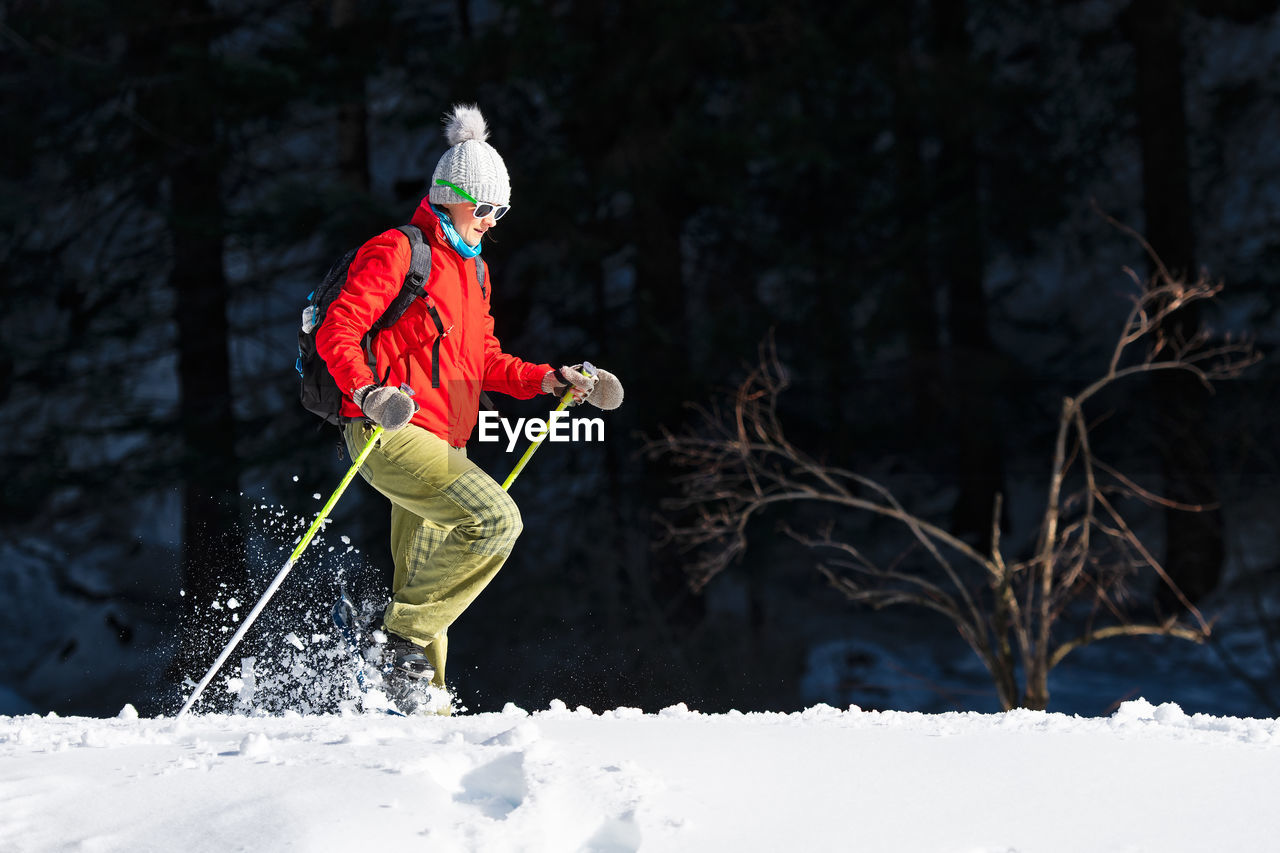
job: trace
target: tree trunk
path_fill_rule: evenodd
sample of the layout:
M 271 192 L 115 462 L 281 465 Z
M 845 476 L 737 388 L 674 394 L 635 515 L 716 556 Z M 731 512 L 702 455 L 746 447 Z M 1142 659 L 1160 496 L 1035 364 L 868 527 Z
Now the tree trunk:
M 929 270 L 928 226 L 923 217 L 929 194 L 925 169 L 921 156 L 923 137 L 920 114 L 922 99 L 916 53 L 912 44 L 912 4 L 893 4 L 886 13 L 892 25 L 892 68 L 888 71 L 894 81 L 895 95 L 892 115 L 894 142 L 894 162 L 896 175 L 898 266 L 901 271 L 905 332 L 908 356 L 907 379 L 911 404 L 909 433 L 918 445 L 936 446 L 938 425 L 944 422 L 941 409 L 940 333 L 936 289 Z
M 347 197 L 359 200 L 355 208 L 361 211 L 367 210 L 366 200 L 372 196 L 367 81 L 368 71 L 358 54 L 338 63 L 333 90 L 337 105 L 336 128 L 338 178 Z M 379 496 L 372 496 L 368 509 L 357 516 L 354 522 L 359 538 L 376 558 L 377 570 L 359 574 L 349 580 L 349 591 L 359 600 L 365 597 L 382 599 L 389 596 L 393 578 L 393 568 L 384 544 L 391 538 L 390 517 L 386 502 Z M 357 0 L 328 0 L 329 24 L 332 45 L 344 45 L 355 39 L 368 38 L 369 27 L 360 28 L 361 3 Z M 362 243 L 387 224 L 371 224 L 364 215 L 357 215 L 346 219 L 340 232 L 350 246 Z
M 365 194 L 370 190 L 368 115 L 364 71 L 356 64 L 344 63 L 344 71 L 338 82 L 338 164 L 340 180 L 349 188 Z M 359 8 L 358 0 L 333 0 L 330 12 L 330 25 L 336 36 L 333 43 L 341 45 L 343 34 L 351 30 L 356 22 Z
M 977 155 L 972 119 L 980 94 L 973 89 L 966 5 L 948 0 L 932 0 L 931 9 L 936 57 L 934 85 L 936 117 L 941 147 L 938 162 L 935 217 L 937 254 L 948 297 L 948 310 L 945 320 L 950 342 L 950 407 L 958 493 L 952 516 L 953 532 L 987 551 L 990 546 L 993 508 L 1004 481 L 1000 434 L 992 412 L 998 360 L 989 334 L 984 288 L 984 255 Z
M 236 454 L 230 376 L 227 311 L 228 290 L 222 262 L 222 205 L 218 193 L 220 167 L 216 157 L 208 153 L 178 161 L 170 175 L 174 261 L 171 283 L 176 296 L 175 313 L 178 335 L 178 369 L 180 389 L 180 430 L 184 461 L 184 546 L 183 571 L 187 628 L 183 644 L 189 674 L 212 661 L 220 642 L 218 611 L 209 610 L 212 601 L 248 592 L 243 537 L 239 524 L 239 466 Z
M 469 0 L 456 0 L 456 9 L 460 36 L 465 41 L 469 41 L 472 37 L 473 33 L 472 26 L 472 19 Z
M 1135 52 L 1136 99 L 1143 170 L 1143 198 L 1147 240 L 1175 278 L 1196 278 L 1196 270 L 1181 33 L 1185 5 L 1179 0 L 1135 0 L 1127 11 L 1127 27 Z M 1207 392 L 1193 377 L 1181 372 L 1169 371 L 1156 376 L 1153 386 L 1165 496 L 1181 503 L 1214 506 L 1219 498 L 1206 425 Z M 1218 508 L 1197 513 L 1166 509 L 1165 569 L 1192 604 L 1214 589 L 1220 577 L 1225 554 L 1222 513 Z M 1183 340 L 1195 333 L 1199 325 L 1199 312 L 1188 308 L 1179 313 L 1164 331 L 1167 336 Z M 1166 608 L 1179 608 L 1176 596 L 1162 584 L 1156 598 Z
M 224 159 L 212 82 L 214 62 L 209 53 L 211 11 L 203 1 L 187 0 L 174 6 L 169 19 L 143 41 L 142 52 L 156 83 L 139 107 L 156 131 L 155 138 L 146 141 L 165 162 L 163 176 L 169 188 L 167 217 L 173 253 L 169 282 L 174 296 L 179 397 L 178 421 L 183 485 L 183 631 L 175 664 L 182 676 L 200 677 L 227 639 L 221 631 L 226 611 L 211 609 L 212 602 L 247 593 L 247 573 L 239 511 L 239 463 L 235 447 L 228 318 L 229 290 L 223 263 L 224 209 L 220 185 Z

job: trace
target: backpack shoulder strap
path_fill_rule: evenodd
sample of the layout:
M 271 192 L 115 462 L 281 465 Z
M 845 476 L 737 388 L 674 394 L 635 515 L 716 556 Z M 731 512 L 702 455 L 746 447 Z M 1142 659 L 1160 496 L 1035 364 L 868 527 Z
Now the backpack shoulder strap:
M 392 325 L 400 319 L 416 298 L 426 298 L 431 266 L 431 250 L 422 233 L 416 226 L 406 225 L 396 227 L 409 240 L 411 249 L 411 261 L 400 290 L 384 312 L 373 324 L 371 332 L 375 333 Z
M 411 251 L 410 265 L 400 291 L 383 314 L 375 323 L 365 338 L 364 349 L 372 362 L 372 338 L 380 331 L 394 325 L 404 314 L 415 300 L 419 298 L 426 300 L 427 311 L 438 332 L 432 343 L 432 388 L 439 388 L 441 383 L 440 366 L 440 349 L 443 338 L 447 333 L 440 315 L 434 303 L 428 298 L 427 287 L 429 283 L 431 266 L 431 247 L 418 227 L 410 224 L 396 227 L 409 240 Z
M 486 283 L 486 265 L 481 255 L 476 255 L 475 259 L 477 280 L 481 290 L 482 298 L 487 298 Z
M 431 268 L 431 249 L 420 228 L 411 224 L 398 226 L 396 230 L 404 234 L 409 241 L 411 249 L 411 256 L 410 267 L 405 279 L 405 287 L 413 287 L 415 296 L 425 296 Z

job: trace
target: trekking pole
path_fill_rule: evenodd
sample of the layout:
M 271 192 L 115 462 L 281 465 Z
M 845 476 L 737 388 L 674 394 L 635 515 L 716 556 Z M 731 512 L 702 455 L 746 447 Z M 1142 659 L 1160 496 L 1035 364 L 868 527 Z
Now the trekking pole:
M 222 652 L 178 713 L 174 720 L 181 719 L 197 700 L 281 584 L 308 545 L 327 519 L 330 512 L 372 450 L 383 431 L 383 426 L 375 426 L 371 436 L 335 490 L 317 516 L 290 556 Z
M 607 371 L 595 368 L 590 362 L 583 362 L 582 373 L 596 380 L 591 391 L 584 401 L 598 408 L 607 411 L 618 408 L 623 401 L 624 394 L 622 386 L 617 377 Z M 530 445 L 502 485 L 503 490 L 508 490 L 511 485 L 549 433 L 549 428 L 547 433 L 540 437 Z M 563 410 L 572 403 L 574 390 L 571 386 L 566 392 L 552 415 Z
M 502 489 L 507 491 L 546 437 L 544 434 L 530 445 L 502 484 Z M 572 401 L 574 388 L 571 384 L 552 414 L 563 411 Z M 595 374 L 595 370 L 590 363 L 583 363 L 583 372 L 590 377 Z
M 503 490 L 508 490 L 511 485 L 519 474 L 524 468 L 534 453 L 545 439 L 545 435 L 531 443 L 513 469 L 502 484 Z M 570 387 L 552 414 L 563 411 L 572 399 L 574 388 Z

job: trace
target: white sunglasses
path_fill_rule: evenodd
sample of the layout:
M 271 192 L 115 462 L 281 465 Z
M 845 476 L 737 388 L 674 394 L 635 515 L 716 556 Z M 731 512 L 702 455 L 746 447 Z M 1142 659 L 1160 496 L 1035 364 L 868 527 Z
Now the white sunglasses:
M 497 205 L 486 202 L 481 202 L 453 183 L 443 179 L 437 179 L 436 183 L 450 188 L 468 201 L 476 205 L 473 214 L 475 218 L 481 219 L 491 216 L 496 220 L 501 219 L 510 209 L 510 205 Z

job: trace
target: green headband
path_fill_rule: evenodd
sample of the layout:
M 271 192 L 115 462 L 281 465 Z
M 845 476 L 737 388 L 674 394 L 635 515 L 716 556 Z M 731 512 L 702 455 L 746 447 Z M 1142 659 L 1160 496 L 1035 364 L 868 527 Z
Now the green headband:
M 438 179 L 434 182 L 438 185 L 442 185 L 450 188 L 460 195 L 469 202 L 473 204 L 479 204 L 481 203 L 465 191 L 451 182 L 443 179 Z

